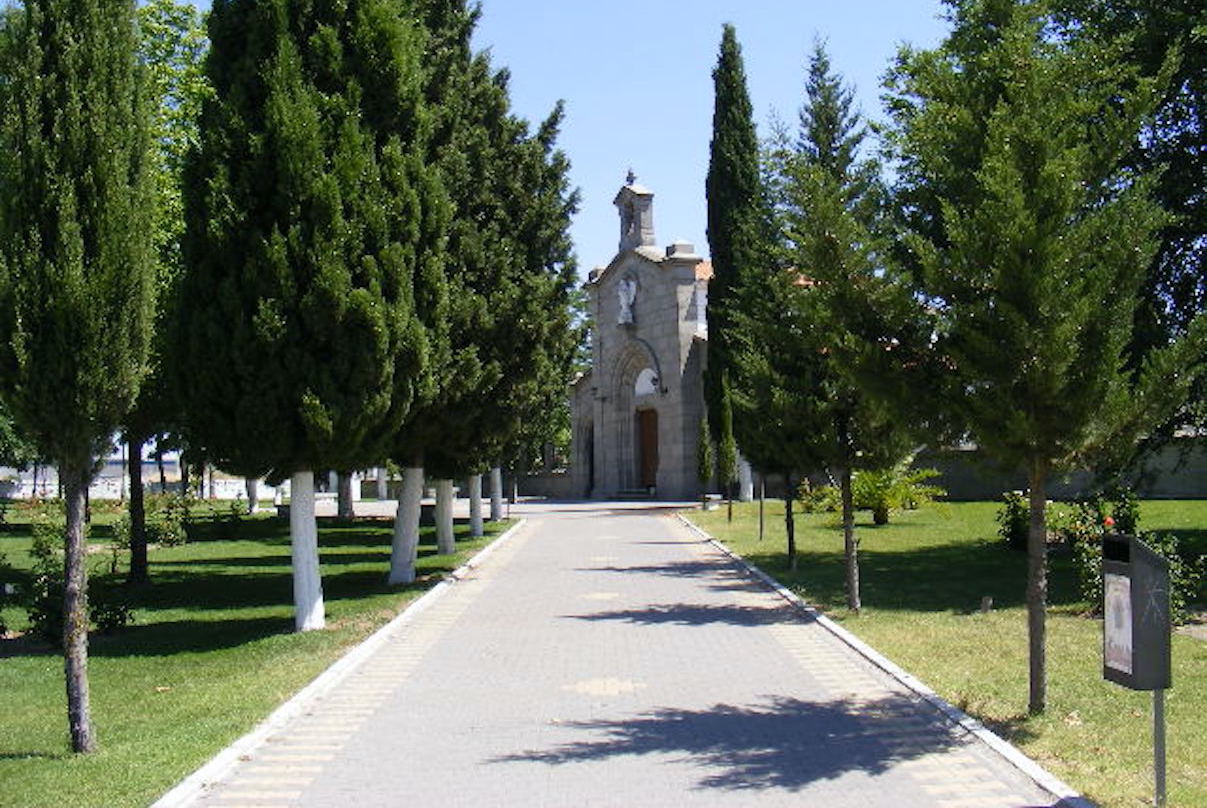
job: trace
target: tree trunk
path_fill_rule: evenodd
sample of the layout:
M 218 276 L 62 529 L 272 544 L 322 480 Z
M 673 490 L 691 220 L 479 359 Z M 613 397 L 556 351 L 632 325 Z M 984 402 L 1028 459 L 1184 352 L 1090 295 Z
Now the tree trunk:
M 518 503 L 518 485 L 520 472 L 517 469 L 510 474 L 509 479 L 510 485 L 509 496 L 508 500 L 510 505 L 514 505 Z
M 793 489 L 791 475 L 785 473 L 786 491 L 784 496 L 785 510 L 785 522 L 787 538 L 787 548 L 791 572 L 795 572 L 797 568 L 797 553 L 793 506 Z
M 314 476 L 312 471 L 300 471 L 293 474 L 291 484 L 290 517 L 293 579 L 295 606 L 295 626 L 297 631 L 309 631 L 325 628 L 325 614 L 322 590 L 315 513 Z
M 65 578 L 63 613 L 63 641 L 69 727 L 73 752 L 81 753 L 95 751 L 96 742 L 90 714 L 90 698 L 88 676 L 88 626 L 86 547 L 84 519 L 85 497 L 89 483 L 88 461 L 84 460 L 75 465 L 64 463 L 59 464 L 60 478 L 64 482 L 66 503 Z
M 419 540 L 419 529 L 423 490 L 423 470 L 420 465 L 402 469 L 402 485 L 399 497 L 394 528 L 391 555 L 391 561 L 388 584 L 405 584 L 413 582 L 417 576 L 415 566 Z
M 347 521 L 354 520 L 354 510 L 352 492 L 353 481 L 351 472 L 339 472 L 337 476 L 337 518 Z
M 387 467 L 383 466 L 377 469 L 376 482 L 377 500 L 388 500 L 388 474 Z
M 484 530 L 482 516 L 482 474 L 471 475 L 468 481 L 469 491 L 470 531 L 471 537 L 478 538 L 484 536 Z
M 247 514 L 254 515 L 258 509 L 258 479 L 250 477 L 245 479 L 245 490 L 247 498 Z
M 733 489 L 734 485 L 732 479 L 725 484 L 727 511 L 727 522 L 732 524 L 733 518 Z
M 452 480 L 442 479 L 436 481 L 436 512 L 437 552 L 442 555 L 450 555 L 456 552 L 453 516 L 454 485 Z
M 145 505 L 141 461 L 144 439 L 141 435 L 131 431 L 127 437 L 129 453 L 129 485 L 130 491 L 129 508 L 130 530 L 129 534 L 130 548 L 130 563 L 128 582 L 132 584 L 144 584 L 149 582 Z
M 127 446 L 123 443 L 119 442 L 121 463 L 121 473 L 119 477 L 119 503 L 125 503 L 127 498 L 127 481 L 131 465 L 129 461 Z
M 189 490 L 189 468 L 183 452 L 178 454 L 178 463 L 180 474 L 180 492 L 182 497 L 187 501 Z M 185 512 L 187 517 L 187 505 Z
M 845 561 L 846 567 L 847 607 L 858 614 L 861 609 L 860 586 L 858 560 L 858 541 L 855 535 L 851 469 L 847 466 L 841 469 L 840 478 Z
M 763 541 L 765 534 L 765 496 L 766 490 L 765 479 L 765 475 L 760 473 L 758 498 L 759 508 L 759 541 Z
M 215 474 L 215 467 L 211 464 L 206 464 L 206 479 L 208 491 L 208 499 L 213 500 L 217 498 L 214 476 Z
M 491 469 L 490 486 L 490 521 L 495 522 L 502 521 L 503 517 L 502 496 L 503 485 L 502 484 L 502 472 L 500 467 L 496 466 Z
M 755 496 L 754 474 L 751 466 L 749 462 L 739 455 L 738 466 L 739 492 L 738 497 L 740 502 L 750 502 L 754 500 Z
M 1033 716 L 1042 713 L 1046 708 L 1046 628 L 1047 570 L 1046 492 L 1047 464 L 1041 460 L 1034 460 L 1030 472 L 1030 524 L 1028 544 L 1028 564 L 1027 609 L 1028 615 L 1030 675 L 1029 711 Z
M 32 469 L 32 499 L 39 499 L 38 490 L 39 464 L 34 463 Z
M 158 471 L 159 479 L 161 487 L 160 494 L 167 494 L 167 489 L 166 472 L 164 463 L 163 450 L 160 444 L 163 436 L 159 435 L 156 440 L 155 459 Z

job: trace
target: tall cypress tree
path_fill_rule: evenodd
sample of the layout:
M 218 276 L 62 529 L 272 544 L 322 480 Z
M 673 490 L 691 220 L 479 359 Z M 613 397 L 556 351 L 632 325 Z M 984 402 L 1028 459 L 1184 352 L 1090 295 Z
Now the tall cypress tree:
M 1024 470 L 1030 482 L 1027 607 L 1030 644 L 1030 711 L 1040 713 L 1047 704 L 1045 639 L 1047 594 L 1046 489 L 1052 475 L 1083 460 L 1088 452 L 1107 443 L 1128 444 L 1180 404 L 1204 354 L 1207 318 L 1200 316 L 1188 326 L 1188 337 L 1150 355 L 1136 385 L 1125 365 L 1142 283 L 1164 216 L 1152 198 L 1153 177 L 1124 168 L 1122 161 L 1159 96 L 1161 82 L 1142 78 L 1122 60 L 1119 43 L 1080 41 L 1069 44 L 1051 36 L 1051 19 L 1040 2 L 963 0 L 952 3 L 953 31 L 936 52 L 903 53 L 889 78 L 901 203 L 909 229 L 906 238 L 913 298 L 924 302 L 932 320 L 933 348 L 951 377 L 942 404 L 990 456 Z
M 156 294 L 149 232 L 153 203 L 148 156 L 150 144 L 144 75 L 136 60 L 135 6 L 132 0 L 27 0 L 23 14 L 8 19 L 18 48 L 7 53 L 3 69 L 6 96 L 0 126 L 0 383 L 17 423 L 58 466 L 66 502 L 64 645 L 71 743 L 77 753 L 94 750 L 87 673 L 88 621 L 84 523 L 85 495 L 97 468 L 96 458 L 110 449 L 110 438 L 134 401 L 145 371 Z
M 715 441 L 734 428 L 723 424 L 725 392 L 731 359 L 737 291 L 745 274 L 766 269 L 766 257 L 769 240 L 767 202 L 760 175 L 759 148 L 740 47 L 733 25 L 724 26 L 718 61 L 714 71 L 715 102 L 709 167 L 706 182 L 707 208 L 707 231 L 714 274 L 709 284 L 708 322 L 709 327 L 708 358 L 704 376 L 705 397 L 711 433 Z
M 428 119 L 419 57 L 424 47 L 423 33 L 394 2 L 311 3 L 300 0 L 222 0 L 214 4 L 208 24 L 212 47 L 206 69 L 215 94 L 203 107 L 200 144 L 188 169 L 186 263 L 178 328 L 189 429 L 215 464 L 244 476 L 293 477 L 291 512 L 298 629 L 323 626 L 312 493 L 315 468 L 358 468 L 383 457 L 424 385 L 430 336 L 419 314 L 442 286 L 442 250 L 447 208 L 437 175 L 428 169 Z
M 397 441 L 404 464 L 425 470 L 439 479 L 479 473 L 500 457 L 528 426 L 545 417 L 554 398 L 563 396 L 573 349 L 569 303 L 576 273 L 567 228 L 577 205 L 577 194 L 568 190 L 568 160 L 554 148 L 563 113 L 560 104 L 536 132 L 530 135 L 527 123 L 511 115 L 507 71 L 494 71 L 486 54 L 471 55 L 469 41 L 476 16 L 457 0 L 439 0 L 428 7 L 433 40 L 442 43 L 430 65 L 429 100 L 439 107 L 437 162 L 454 208 L 448 243 L 448 368 L 440 374 L 436 395 L 428 405 L 413 412 Z M 399 522 L 392 569 L 394 580 L 405 580 L 413 573 L 414 525 Z M 400 516 L 413 520 L 415 511 L 400 503 Z

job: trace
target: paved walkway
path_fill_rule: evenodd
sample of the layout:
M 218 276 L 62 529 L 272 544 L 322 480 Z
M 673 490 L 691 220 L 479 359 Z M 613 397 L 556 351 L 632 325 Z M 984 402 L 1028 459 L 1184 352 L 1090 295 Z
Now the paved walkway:
M 530 513 L 528 523 L 465 580 L 451 587 L 330 694 L 251 753 L 194 804 L 211 808 L 239 806 L 438 806 L 818 806 L 983 808 L 1054 805 L 1055 801 L 982 743 L 944 721 L 938 712 L 748 576 L 665 512 L 619 507 L 608 509 L 548 506 Z

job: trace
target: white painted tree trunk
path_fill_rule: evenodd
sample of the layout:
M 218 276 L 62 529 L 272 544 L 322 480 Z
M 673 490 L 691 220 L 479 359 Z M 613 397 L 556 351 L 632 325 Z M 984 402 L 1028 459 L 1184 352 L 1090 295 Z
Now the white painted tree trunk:
M 377 468 L 376 477 L 377 500 L 384 500 L 388 498 L 388 480 L 386 467 Z
M 258 479 L 254 478 L 245 478 L 245 489 L 247 497 L 247 511 L 249 515 L 257 513 L 258 507 Z
M 742 502 L 750 502 L 754 500 L 754 477 L 752 468 L 749 462 L 744 458 L 739 456 L 738 465 L 739 487 L 739 494 L 738 499 Z
M 502 502 L 503 494 L 502 473 L 501 468 L 496 466 L 491 469 L 490 486 L 490 520 L 494 522 L 503 520 L 503 509 Z
M 448 555 L 456 552 L 453 521 L 453 512 L 454 488 L 452 480 L 437 480 L 436 485 L 436 508 L 435 512 L 436 520 L 438 553 L 442 555 Z
M 471 536 L 477 538 L 484 535 L 484 531 L 482 515 L 482 475 L 471 475 L 468 481 L 469 489 L 469 504 Z
M 292 475 L 290 510 L 290 521 L 295 609 L 295 626 L 298 631 L 307 631 L 325 628 L 325 614 L 321 583 L 317 537 L 317 525 L 315 517 L 314 476 L 312 471 L 299 471 Z
M 404 584 L 414 582 L 416 575 L 415 564 L 419 539 L 419 528 L 423 488 L 423 470 L 420 466 L 403 469 L 402 484 L 394 528 L 390 570 L 387 583 L 394 584 Z

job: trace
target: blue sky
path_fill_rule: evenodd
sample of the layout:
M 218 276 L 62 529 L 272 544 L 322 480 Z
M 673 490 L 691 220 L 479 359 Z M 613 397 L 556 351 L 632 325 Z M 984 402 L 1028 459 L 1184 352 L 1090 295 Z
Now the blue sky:
M 567 102 L 567 116 L 560 143 L 572 162 L 572 180 L 582 193 L 581 210 L 572 227 L 581 272 L 608 263 L 615 254 L 620 226 L 612 202 L 630 166 L 655 194 L 655 229 L 660 245 L 682 237 L 694 243 L 701 254 L 707 254 L 704 188 L 713 105 L 711 76 L 724 22 L 734 23 L 743 50 L 752 99 L 761 135 L 773 113 L 793 123 L 801 97 L 806 60 L 815 36 L 825 38 L 835 68 L 854 84 L 864 114 L 879 117 L 879 81 L 891 57 L 902 42 L 925 48 L 937 44 L 945 32 L 940 0 L 608 0 L 482 0 L 483 15 L 474 44 L 491 50 L 496 65 L 511 69 L 513 108 L 534 123 L 545 117 L 559 98 Z
M 742 47 L 756 120 L 762 136 L 773 112 L 794 125 L 801 98 L 806 61 L 816 35 L 826 40 L 834 67 L 856 86 L 858 102 L 866 115 L 880 116 L 879 82 L 889 60 L 902 42 L 925 48 L 937 44 L 945 32 L 939 0 L 645 0 L 581 1 L 483 0 L 483 17 L 475 40 L 478 47 L 490 48 L 496 63 L 511 68 L 513 107 L 530 120 L 542 119 L 560 97 L 567 102 L 567 118 L 560 143 L 573 163 L 572 179 L 582 192 L 581 210 L 573 230 L 581 271 L 609 262 L 616 252 L 619 224 L 612 201 L 631 165 L 642 183 L 655 192 L 655 228 L 660 245 L 682 237 L 694 243 L 701 254 L 707 254 L 704 189 L 713 105 L 712 72 L 724 22 L 734 23 Z

